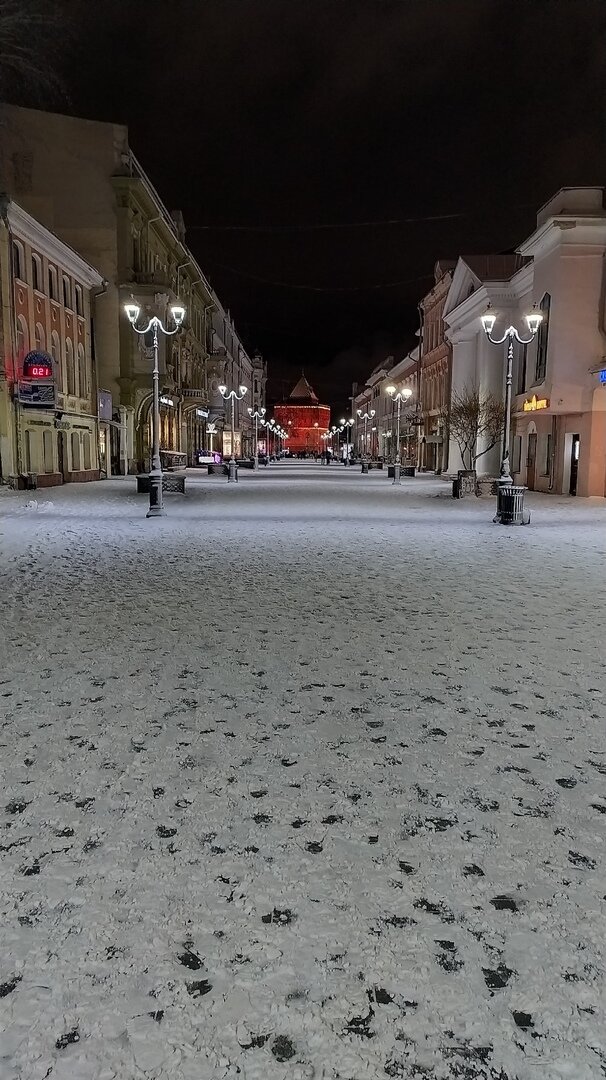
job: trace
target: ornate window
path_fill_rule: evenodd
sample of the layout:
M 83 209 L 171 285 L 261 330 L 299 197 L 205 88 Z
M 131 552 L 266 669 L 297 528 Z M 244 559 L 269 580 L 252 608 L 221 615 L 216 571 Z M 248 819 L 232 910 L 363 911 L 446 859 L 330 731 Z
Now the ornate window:
M 67 394 L 74 396 L 76 393 L 76 384 L 75 365 L 74 350 L 72 341 L 68 337 L 65 344 L 65 357 L 67 384 Z
M 32 281 L 33 289 L 39 292 L 43 292 L 43 280 L 42 261 L 39 255 L 32 254 Z
M 19 279 L 25 282 L 24 250 L 22 245 L 20 242 L 13 240 L 11 247 L 12 268 L 14 277 Z

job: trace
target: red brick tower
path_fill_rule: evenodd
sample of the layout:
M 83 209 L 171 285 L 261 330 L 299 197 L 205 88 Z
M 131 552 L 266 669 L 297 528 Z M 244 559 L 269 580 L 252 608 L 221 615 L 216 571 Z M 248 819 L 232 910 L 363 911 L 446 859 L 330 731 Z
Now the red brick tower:
M 290 395 L 288 401 L 274 406 L 273 411 L 276 421 L 290 434 L 285 447 L 292 453 L 305 452 L 311 454 L 320 454 L 325 447 L 325 441 L 322 437 L 330 428 L 330 407 L 319 403 L 319 399 L 303 373 Z

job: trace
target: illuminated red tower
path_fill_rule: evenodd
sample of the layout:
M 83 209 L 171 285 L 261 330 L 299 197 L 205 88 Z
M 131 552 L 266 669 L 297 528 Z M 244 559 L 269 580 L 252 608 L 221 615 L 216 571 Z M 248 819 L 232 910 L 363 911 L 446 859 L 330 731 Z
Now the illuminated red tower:
M 317 395 L 303 374 L 290 394 L 288 401 L 274 406 L 273 412 L 276 420 L 290 434 L 286 446 L 291 453 L 303 452 L 320 454 L 326 445 L 321 436 L 328 432 L 330 424 L 330 407 L 319 403 Z

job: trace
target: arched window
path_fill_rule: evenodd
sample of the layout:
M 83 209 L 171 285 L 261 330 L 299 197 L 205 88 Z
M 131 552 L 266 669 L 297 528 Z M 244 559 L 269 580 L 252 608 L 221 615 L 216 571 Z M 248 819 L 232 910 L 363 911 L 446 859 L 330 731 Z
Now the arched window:
M 68 337 L 65 344 L 65 358 L 67 389 L 67 394 L 72 396 L 76 394 L 75 362 L 73 345 L 72 341 Z
M 43 328 L 41 324 L 37 322 L 35 329 L 35 340 L 34 347 L 37 352 L 45 352 L 46 348 L 46 336 Z
M 60 345 L 58 333 L 54 329 L 51 333 L 50 348 L 50 354 L 53 360 L 53 372 L 57 389 L 59 392 L 63 392 L 62 377 L 62 368 L 60 354 Z
M 80 455 L 80 437 L 78 432 L 74 431 L 71 435 L 72 468 L 73 473 L 81 470 Z
M 45 473 L 54 473 L 53 433 L 46 429 L 43 433 L 43 455 L 44 469 Z
M 29 335 L 27 325 L 23 316 L 19 315 L 16 322 L 16 359 L 19 365 L 29 350 Z
M 82 286 L 75 284 L 75 308 L 78 315 L 82 316 L 84 315 L 83 294 Z
M 71 284 L 69 278 L 64 274 L 62 280 L 63 297 L 63 301 L 65 308 L 72 309 Z
M 80 398 L 87 398 L 87 375 L 85 357 L 85 353 L 83 345 L 79 343 L 78 348 L 78 390 Z
M 48 294 L 51 299 L 57 301 L 58 297 L 57 270 L 53 267 L 49 267 L 48 272 Z
M 83 433 L 83 447 L 84 469 L 89 471 L 91 468 L 91 438 L 89 433 Z
M 12 267 L 14 277 L 19 279 L 25 281 L 25 263 L 23 246 L 20 242 L 13 240 L 11 247 Z
M 34 290 L 41 292 L 43 291 L 43 282 L 42 261 L 39 255 L 32 254 L 32 283 Z
M 535 384 L 541 383 L 545 380 L 547 365 L 547 357 L 549 325 L 550 307 L 551 299 L 550 294 L 546 293 L 543 296 L 539 305 L 539 309 L 543 316 L 537 335 L 537 346 L 535 372 Z

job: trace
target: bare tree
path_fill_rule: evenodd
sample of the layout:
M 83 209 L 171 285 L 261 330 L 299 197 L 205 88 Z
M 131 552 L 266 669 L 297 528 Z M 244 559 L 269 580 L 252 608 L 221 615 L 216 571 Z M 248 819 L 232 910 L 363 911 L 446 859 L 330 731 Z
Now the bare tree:
M 51 96 L 63 95 L 64 89 L 58 69 L 53 61 L 56 56 L 61 38 L 65 40 L 67 27 L 69 23 L 66 10 L 60 0 L 0 0 L 0 98 L 13 97 L 40 98 L 44 102 Z
M 444 418 L 448 424 L 451 435 L 458 444 L 464 468 L 468 470 L 474 470 L 478 459 L 494 447 L 502 436 L 505 414 L 504 403 L 491 392 L 481 394 L 476 387 L 464 387 L 461 391 L 453 393 L 450 408 Z M 478 450 L 478 443 L 480 439 L 487 441 L 483 449 Z

